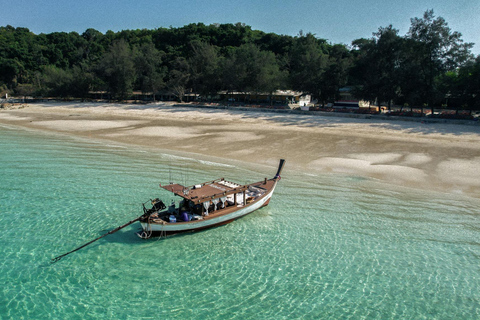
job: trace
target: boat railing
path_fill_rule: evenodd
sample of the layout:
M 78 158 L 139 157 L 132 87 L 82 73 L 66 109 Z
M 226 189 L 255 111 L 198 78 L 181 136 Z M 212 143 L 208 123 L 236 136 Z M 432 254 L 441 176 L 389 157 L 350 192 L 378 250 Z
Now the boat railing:
M 224 180 L 219 181 L 218 183 L 231 188 L 234 189 L 239 187 L 242 186 L 238 184 L 230 181 Z
M 184 188 L 189 189 L 198 188 L 199 186 L 202 187 L 206 185 L 210 185 L 216 183 L 229 187 L 233 189 L 240 187 L 242 187 L 242 185 L 226 180 L 224 178 L 221 178 L 210 181 L 208 181 L 203 183 L 192 185 Z
M 190 188 L 188 189 L 194 188 L 198 186 L 202 186 L 203 188 L 203 186 L 212 184 L 217 182 L 225 180 L 223 179 L 225 178 L 221 178 L 217 179 L 214 180 L 210 181 L 209 181 L 202 183 L 194 185 L 187 187 L 185 188 Z

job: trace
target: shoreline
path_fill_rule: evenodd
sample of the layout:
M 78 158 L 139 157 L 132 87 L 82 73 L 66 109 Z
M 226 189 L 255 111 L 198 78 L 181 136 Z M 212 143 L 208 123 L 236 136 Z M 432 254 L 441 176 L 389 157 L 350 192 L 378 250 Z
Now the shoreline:
M 194 154 L 205 158 L 209 157 L 276 166 L 279 158 L 286 158 L 291 170 L 307 173 L 327 173 L 367 177 L 391 184 L 412 188 L 463 194 L 480 199 L 480 126 L 473 125 L 428 123 L 372 118 L 367 119 L 259 111 L 172 105 L 163 103 L 146 105 L 87 103 L 35 103 L 21 109 L 0 110 L 0 123 L 20 127 L 98 140 L 145 147 L 174 152 Z

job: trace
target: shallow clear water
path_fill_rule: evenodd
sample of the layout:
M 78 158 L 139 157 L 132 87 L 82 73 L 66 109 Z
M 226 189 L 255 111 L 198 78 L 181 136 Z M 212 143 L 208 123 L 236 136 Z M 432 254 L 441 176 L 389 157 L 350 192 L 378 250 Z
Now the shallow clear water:
M 140 215 L 142 202 L 158 196 L 166 202 L 172 198 L 158 188 L 158 183 L 177 182 L 191 184 L 221 177 L 240 182 L 256 181 L 274 174 L 276 167 L 253 168 L 247 164 L 198 161 L 144 150 L 84 141 L 0 127 L 0 284 L 0 319 L 7 319 L 234 319 L 476 319 L 480 317 L 480 200 L 467 197 L 391 187 L 368 179 L 332 175 L 316 176 L 293 172 L 287 167 L 269 206 L 228 225 L 198 233 L 164 239 L 142 240 L 135 235 L 138 225 L 132 225 L 52 264 L 49 259 L 68 251 Z

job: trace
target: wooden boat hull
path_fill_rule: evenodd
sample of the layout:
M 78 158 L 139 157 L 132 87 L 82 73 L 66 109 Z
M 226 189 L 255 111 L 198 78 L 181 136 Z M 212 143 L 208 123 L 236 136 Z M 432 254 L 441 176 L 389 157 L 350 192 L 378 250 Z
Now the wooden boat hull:
M 258 199 L 230 213 L 200 220 L 185 222 L 168 223 L 140 222 L 144 233 L 153 235 L 174 234 L 184 232 L 192 232 L 227 224 L 248 214 L 264 206 L 268 205 L 276 186 L 277 180 L 274 185 L 268 192 Z

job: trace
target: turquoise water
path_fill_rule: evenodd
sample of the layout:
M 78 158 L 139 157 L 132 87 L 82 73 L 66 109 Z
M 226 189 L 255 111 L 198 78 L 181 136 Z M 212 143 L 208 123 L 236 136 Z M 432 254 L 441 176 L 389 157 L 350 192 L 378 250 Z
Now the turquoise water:
M 141 214 L 141 203 L 158 195 L 166 202 L 172 198 L 160 190 L 157 183 L 178 182 L 191 184 L 221 177 L 242 182 L 256 181 L 274 174 L 276 167 L 253 168 L 247 164 L 203 161 L 102 143 L 96 143 L 0 127 L 0 271 L 0 319 L 353 319 L 479 319 L 480 312 L 480 200 L 466 197 L 390 187 L 368 179 L 332 175 L 316 176 L 293 172 L 287 167 L 269 206 L 228 225 L 198 233 L 164 239 L 142 240 L 135 235 L 138 225 L 132 225 L 52 264 L 50 259 L 93 239 Z

